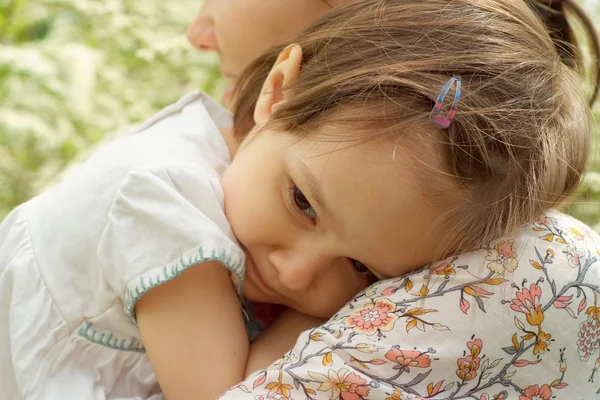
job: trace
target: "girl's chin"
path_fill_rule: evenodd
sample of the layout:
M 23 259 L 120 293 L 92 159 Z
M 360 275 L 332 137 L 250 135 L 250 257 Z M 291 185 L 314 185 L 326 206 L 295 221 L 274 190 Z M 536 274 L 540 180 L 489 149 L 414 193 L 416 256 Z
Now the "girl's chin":
M 246 278 L 244 285 L 242 294 L 244 298 L 250 301 L 257 303 L 269 303 L 273 302 L 273 299 L 270 299 L 262 293 L 251 283 L 250 284 Z

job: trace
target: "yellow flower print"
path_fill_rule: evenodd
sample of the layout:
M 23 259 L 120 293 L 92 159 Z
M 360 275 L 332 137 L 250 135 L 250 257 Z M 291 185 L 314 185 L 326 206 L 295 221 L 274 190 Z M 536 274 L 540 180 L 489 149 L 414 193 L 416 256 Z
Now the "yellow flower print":
M 567 231 L 573 238 L 580 241 L 585 239 L 585 236 L 583 232 L 581 232 L 581 230 L 576 227 L 570 227 Z
M 483 343 L 481 339 L 475 338 L 474 340 L 467 342 L 467 346 L 470 352 L 468 356 L 458 359 L 457 362 L 458 369 L 456 371 L 456 375 L 463 381 L 469 381 L 473 379 L 477 376 L 477 370 L 479 369 L 481 360 L 479 356 L 481 352 L 483 347 Z
M 430 269 L 430 274 L 432 275 L 436 275 L 449 276 L 455 274 L 455 270 L 453 264 L 448 262 L 444 262 L 435 267 Z
M 264 387 L 269 390 L 267 398 L 271 398 L 275 396 L 279 396 L 288 399 L 290 395 L 290 389 L 292 389 L 292 385 L 282 383 L 282 372 L 279 372 L 278 382 L 271 382 Z
M 385 400 L 402 400 L 402 393 L 398 390 L 394 390 L 391 396 L 387 397 Z
M 491 249 L 489 249 L 486 258 L 490 262 L 487 266 L 490 270 L 499 274 L 503 274 L 506 272 L 514 272 L 518 266 L 517 254 L 512 240 L 502 240 Z
M 321 383 L 318 390 L 322 392 L 326 392 L 331 391 L 331 400 L 337 399 L 346 400 L 359 400 L 368 396 L 370 389 L 368 385 L 366 385 L 367 381 L 355 373 L 350 371 L 345 368 L 343 368 L 338 371 L 331 369 L 328 372 L 327 376 L 318 373 L 308 372 L 311 377 Z
M 542 331 L 541 330 L 538 334 L 537 340 L 535 346 L 534 344 L 533 354 L 535 355 L 539 354 L 543 354 L 548 346 L 549 343 L 551 338 L 551 334 L 548 334 Z

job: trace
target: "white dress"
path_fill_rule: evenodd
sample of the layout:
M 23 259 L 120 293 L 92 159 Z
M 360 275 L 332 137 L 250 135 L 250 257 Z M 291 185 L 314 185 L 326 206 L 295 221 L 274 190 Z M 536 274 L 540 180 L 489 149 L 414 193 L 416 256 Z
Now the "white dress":
M 229 113 L 201 93 L 192 93 L 156 115 L 135 132 L 106 146 L 57 186 L 15 209 L 0 226 L 0 400 L 75 399 L 160 399 L 162 395 L 140 339 L 133 312 L 136 301 L 150 289 L 177 276 L 190 266 L 209 260 L 219 260 L 243 282 L 244 254 L 235 240 L 223 211 L 223 194 L 220 182 L 223 174 L 230 164 L 230 153 L 217 127 L 231 124 Z

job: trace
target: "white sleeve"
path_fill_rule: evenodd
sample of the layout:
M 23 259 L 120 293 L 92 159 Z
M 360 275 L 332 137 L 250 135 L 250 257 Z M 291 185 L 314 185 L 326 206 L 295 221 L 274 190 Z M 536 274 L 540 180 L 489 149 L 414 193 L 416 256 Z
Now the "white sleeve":
M 218 177 L 207 175 L 200 167 L 187 165 L 174 168 L 138 169 L 129 173 L 119 188 L 109 213 L 107 225 L 102 234 L 97 251 L 98 260 L 106 279 L 124 303 L 126 313 L 135 320 L 134 309 L 137 300 L 154 287 L 174 278 L 190 267 L 208 261 L 216 260 L 237 275 L 237 281 L 242 282 L 243 276 L 244 254 L 232 235 L 223 210 L 223 194 Z

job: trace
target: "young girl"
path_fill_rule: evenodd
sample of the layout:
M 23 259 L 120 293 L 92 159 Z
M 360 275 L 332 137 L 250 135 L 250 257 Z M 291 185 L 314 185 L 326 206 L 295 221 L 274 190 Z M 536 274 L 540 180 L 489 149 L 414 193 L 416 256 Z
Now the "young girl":
M 250 355 L 239 294 L 252 301 L 279 304 L 311 316 L 327 318 L 373 280 L 403 274 L 448 254 L 473 248 L 536 218 L 545 209 L 561 203 L 576 187 L 588 150 L 589 114 L 576 74 L 562 63 L 540 20 L 525 3 L 490 1 L 397 1 L 391 2 L 356 1 L 335 10 L 280 51 L 269 53 L 250 68 L 243 78 L 235 114 L 235 135 L 225 128 L 227 113 L 200 94 L 189 96 L 148 121 L 139 131 L 106 147 L 60 185 L 16 209 L 0 227 L 0 331 L 2 392 L 4 398 L 149 398 L 163 393 L 170 399 L 211 398 L 243 378 Z

